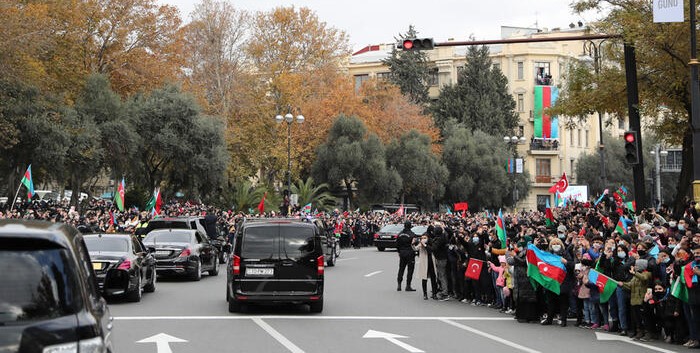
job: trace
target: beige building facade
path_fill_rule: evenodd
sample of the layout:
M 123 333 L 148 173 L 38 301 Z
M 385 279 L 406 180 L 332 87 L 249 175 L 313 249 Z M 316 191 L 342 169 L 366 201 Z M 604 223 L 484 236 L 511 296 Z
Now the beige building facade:
M 583 123 L 570 128 L 565 125 L 566 117 L 558 117 L 558 139 L 533 139 L 535 135 L 535 86 L 560 86 L 570 60 L 584 60 L 584 41 L 554 41 L 527 43 L 497 44 L 489 47 L 493 65 L 499 68 L 508 79 L 508 89 L 516 103 L 516 111 L 519 116 L 519 125 L 514 133 L 521 141 L 517 148 L 518 157 L 523 159 L 523 164 L 531 179 L 531 189 L 528 195 L 520 194 L 515 208 L 528 210 L 543 206 L 548 199 L 551 204 L 555 197 L 547 191 L 565 172 L 571 185 L 577 184 L 576 168 L 578 158 L 583 154 L 597 154 L 599 143 L 599 124 L 597 115 L 592 115 Z M 456 83 L 459 70 L 466 62 L 466 46 L 440 46 L 428 52 L 431 69 L 429 94 L 431 98 L 437 98 L 442 87 Z M 356 88 L 370 78 L 385 79 L 390 72 L 380 61 L 387 57 L 396 43 L 369 46 L 352 55 L 347 72 L 354 77 Z M 549 38 L 577 36 L 588 34 L 586 28 L 577 27 L 564 29 L 540 30 L 529 28 L 502 27 L 502 38 Z M 619 136 L 626 126 L 626 122 L 622 121 L 607 129 L 615 136 Z

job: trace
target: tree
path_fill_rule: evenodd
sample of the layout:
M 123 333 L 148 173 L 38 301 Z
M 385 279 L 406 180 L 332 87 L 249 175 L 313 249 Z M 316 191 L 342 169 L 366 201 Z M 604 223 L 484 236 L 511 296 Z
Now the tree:
M 292 184 L 291 189 L 292 193 L 298 195 L 298 204 L 302 207 L 308 204 L 312 204 L 312 208 L 316 208 L 320 210 L 327 210 L 335 204 L 335 200 L 328 190 L 330 185 L 323 183 L 316 185 L 312 177 L 310 177 L 305 180 L 298 179 L 296 183 Z
M 515 174 L 515 181 L 512 175 L 508 175 L 505 168 L 507 159 L 512 157 L 512 153 L 499 137 L 491 136 L 480 131 L 473 132 L 461 125 L 450 125 L 449 133 L 444 142 L 443 149 L 443 161 L 449 173 L 447 185 L 446 199 L 450 202 L 468 201 L 471 207 L 475 209 L 486 208 L 499 208 L 504 205 L 513 205 L 513 182 L 517 187 L 519 195 L 527 195 L 529 191 L 529 180 L 527 173 Z
M 567 79 L 578 84 L 570 84 L 553 109 L 553 113 L 575 116 L 584 115 L 591 111 L 590 102 L 600 102 L 594 108 L 608 113 L 614 118 L 622 118 L 627 114 L 624 63 L 621 45 L 623 41 L 635 45 L 640 101 L 640 112 L 649 122 L 649 126 L 665 143 L 683 145 L 683 160 L 674 207 L 677 216 L 684 211 L 684 198 L 689 195 L 693 166 L 692 153 L 691 106 L 689 76 L 689 40 L 680 40 L 688 37 L 688 27 L 683 23 L 652 23 L 652 2 L 629 0 L 577 0 L 572 5 L 574 10 L 580 13 L 588 10 L 606 8 L 605 17 L 595 23 L 593 30 L 603 33 L 622 36 L 621 40 L 608 40 L 603 51 L 603 67 L 598 75 L 583 76 L 580 70 L 570 70 Z
M 448 172 L 445 166 L 441 164 L 438 156 L 431 151 L 431 142 L 429 137 L 414 130 L 403 135 L 397 140 L 392 141 L 387 148 L 387 157 L 388 165 L 396 170 L 402 179 L 401 198 L 402 203 L 412 201 L 423 205 L 425 209 L 433 209 L 437 201 L 443 196 L 445 188 L 444 184 L 447 180 Z
M 416 104 L 424 106 L 428 104 L 429 100 L 428 91 L 429 70 L 428 65 L 428 55 L 426 52 L 417 50 L 411 51 L 400 50 L 394 46 L 389 57 L 381 62 L 389 67 L 390 73 L 389 78 L 391 82 L 400 87 L 401 93 L 408 97 L 410 101 Z M 418 33 L 413 25 L 410 25 L 408 31 L 397 38 L 395 38 L 397 42 L 401 42 L 405 39 L 416 38 Z
M 507 79 L 499 69 L 493 66 L 487 46 L 470 46 L 467 51 L 465 67 L 458 73 L 457 84 L 443 87 L 437 100 L 432 104 L 431 109 L 437 126 L 446 134 L 445 127 L 448 120 L 453 119 L 472 131 L 480 130 L 488 134 L 499 136 L 511 133 L 518 123 L 518 117 L 515 111 L 516 104 L 512 96 L 508 91 L 508 84 Z
M 363 167 L 358 174 L 359 185 L 362 186 L 358 190 L 358 198 L 360 205 L 367 206 L 372 204 L 395 200 L 402 186 L 402 180 L 399 174 L 395 168 L 388 168 L 387 161 L 386 150 L 380 139 L 376 134 L 370 133 L 365 141 L 363 141 L 362 147 L 364 158 Z

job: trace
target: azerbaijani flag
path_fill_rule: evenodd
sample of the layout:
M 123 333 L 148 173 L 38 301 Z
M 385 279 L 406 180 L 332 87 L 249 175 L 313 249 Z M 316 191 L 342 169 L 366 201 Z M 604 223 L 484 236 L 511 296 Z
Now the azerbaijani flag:
M 689 299 L 688 288 L 692 288 L 693 284 L 692 280 L 694 275 L 692 268 L 692 262 L 682 267 L 681 271 L 681 275 L 677 277 L 672 286 L 671 291 L 671 295 L 687 303 Z
M 311 212 L 312 203 L 308 203 L 301 209 L 302 213 L 310 214 Z
M 116 205 L 119 211 L 123 212 L 124 211 L 125 185 L 125 181 L 123 177 L 122 179 L 118 186 L 117 193 L 115 196 Z
M 146 206 L 146 210 L 150 210 L 152 215 L 154 216 L 160 214 L 162 203 L 160 188 L 156 187 L 158 188 L 155 188 L 152 196 L 149 200 Z
M 617 282 L 604 275 L 593 269 L 589 269 L 588 279 L 590 283 L 595 283 L 598 288 L 600 295 L 600 303 L 606 303 L 610 298 L 615 291 L 617 287 Z
M 619 232 L 621 234 L 627 234 L 628 232 L 628 228 L 627 221 L 623 218 L 625 217 L 620 217 L 616 226 L 615 231 Z
M 552 291 L 556 294 L 560 294 L 560 287 L 566 276 L 566 268 L 562 262 L 560 256 L 540 250 L 532 244 L 528 244 L 526 256 L 528 265 L 527 274 L 530 280 L 538 283 L 548 290 Z
M 629 201 L 631 202 L 626 202 L 625 204 L 628 209 L 629 210 L 633 213 L 637 212 L 636 211 L 636 201 Z
M 30 164 L 25 172 L 24 176 L 21 180 L 21 184 L 22 184 L 26 187 L 28 191 L 27 196 L 28 194 L 28 199 L 30 199 L 34 196 L 35 192 L 33 182 L 31 170 L 31 164 Z
M 556 116 L 552 117 L 544 113 L 544 110 L 554 105 L 558 97 L 558 88 L 555 86 L 535 86 L 534 132 L 534 138 L 553 139 L 559 139 L 558 128 L 558 119 Z
M 549 201 L 547 198 L 546 203 L 545 216 L 545 220 L 547 227 L 552 226 L 555 220 L 549 203 Z
M 499 239 L 501 243 L 501 249 L 505 249 L 506 247 L 506 242 L 507 242 L 505 229 L 504 222 L 502 214 L 501 209 L 499 209 L 499 213 L 497 217 L 496 224 L 496 232 Z

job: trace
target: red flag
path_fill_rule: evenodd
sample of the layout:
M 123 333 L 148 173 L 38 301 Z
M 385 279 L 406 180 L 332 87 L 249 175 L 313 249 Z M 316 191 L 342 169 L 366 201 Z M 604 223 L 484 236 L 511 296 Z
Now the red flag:
M 484 263 L 483 261 L 471 258 L 468 263 L 467 266 L 465 273 L 465 277 L 475 280 L 479 280 L 482 269 Z
M 466 210 L 462 210 L 461 217 L 464 218 L 466 217 Z
M 115 216 L 113 212 L 111 211 L 109 212 L 110 218 L 110 225 L 114 225 L 115 223 Z
M 400 207 L 395 214 L 397 216 L 403 216 L 404 214 L 404 208 L 402 203 Z
M 553 193 L 557 192 L 562 193 L 567 189 L 569 185 L 565 172 L 564 172 L 560 180 L 549 189 L 549 193 Z
M 260 214 L 264 213 L 265 207 L 265 203 L 266 193 L 264 193 L 263 197 L 258 206 L 258 210 Z
M 468 210 L 468 204 L 469 203 L 465 202 L 454 203 L 454 210 L 457 211 L 461 211 Z

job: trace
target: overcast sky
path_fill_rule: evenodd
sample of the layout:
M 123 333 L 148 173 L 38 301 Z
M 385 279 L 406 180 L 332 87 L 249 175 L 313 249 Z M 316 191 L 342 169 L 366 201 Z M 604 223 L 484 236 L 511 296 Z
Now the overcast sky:
M 472 33 L 477 39 L 499 39 L 501 26 L 533 27 L 537 24 L 539 28 L 567 27 L 570 23 L 594 21 L 600 17 L 596 12 L 587 13 L 582 16 L 572 15 L 569 5 L 571 0 L 493 0 L 489 1 L 463 0 L 408 0 L 398 1 L 376 0 L 237 0 L 231 2 L 236 8 L 254 11 L 261 10 L 265 11 L 280 6 L 288 6 L 307 7 L 315 11 L 319 18 L 334 27 L 345 31 L 349 34 L 351 46 L 356 50 L 368 45 L 393 42 L 393 38 L 399 33 L 405 32 L 410 24 L 414 24 L 420 36 L 432 37 L 438 42 L 453 38 L 457 40 L 467 40 Z M 180 10 L 182 17 L 187 21 L 197 1 L 187 0 L 159 0 L 160 2 L 177 6 Z

